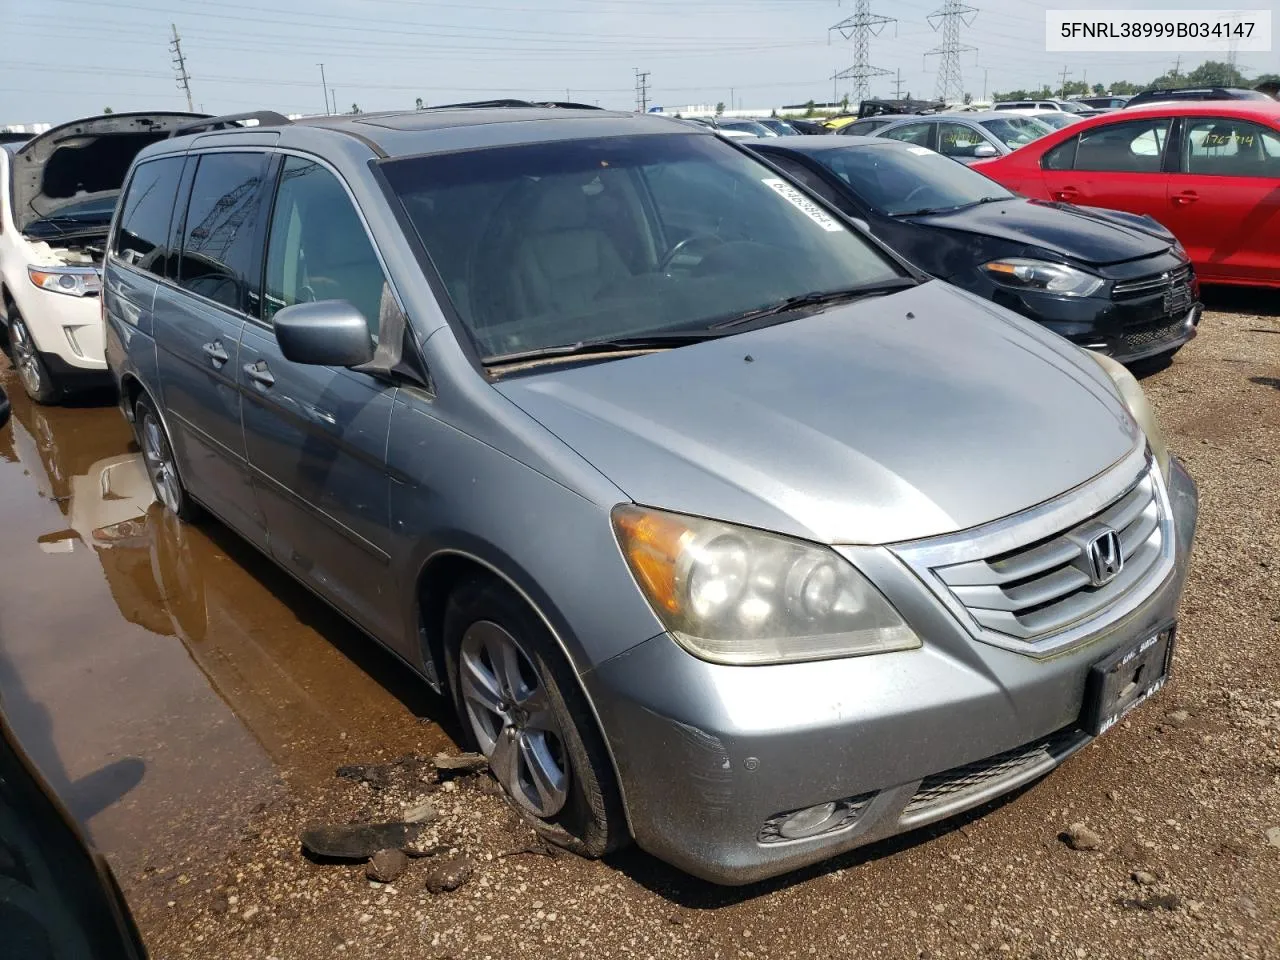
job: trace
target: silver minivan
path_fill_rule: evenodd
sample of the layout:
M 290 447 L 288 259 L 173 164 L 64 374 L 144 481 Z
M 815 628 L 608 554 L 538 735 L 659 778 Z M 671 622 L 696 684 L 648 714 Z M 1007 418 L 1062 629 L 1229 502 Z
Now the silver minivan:
M 453 698 L 473 746 L 484 752 L 513 805 L 551 840 L 596 857 L 629 842 L 716 883 L 752 882 L 966 810 L 1044 774 L 1159 689 L 1167 677 L 1198 504 L 1194 483 L 1166 450 L 1137 383 L 1121 368 L 989 303 L 920 274 L 767 163 L 708 131 L 660 117 L 507 103 L 291 122 L 272 114 L 198 122 L 137 157 L 112 228 L 103 282 L 108 359 L 160 500 L 185 520 L 212 513 Z

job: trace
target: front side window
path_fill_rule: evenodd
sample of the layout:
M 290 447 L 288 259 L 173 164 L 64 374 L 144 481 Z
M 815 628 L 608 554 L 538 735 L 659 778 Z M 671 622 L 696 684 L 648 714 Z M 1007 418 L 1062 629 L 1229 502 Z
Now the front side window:
M 1280 178 L 1280 132 L 1245 120 L 1221 117 L 1189 120 L 1183 147 L 1182 169 L 1189 174 Z
M 554 346 L 664 332 L 704 332 L 729 319 L 806 294 L 901 280 L 902 272 L 862 238 L 776 172 L 712 136 L 667 134 L 552 142 L 389 161 L 381 166 L 444 284 L 456 313 L 486 359 Z
M 1144 173 L 1158 173 L 1161 168 L 1163 151 L 1167 142 L 1171 121 L 1167 118 L 1148 118 L 1140 120 L 1115 123 L 1094 127 L 1081 133 L 1071 167 L 1056 167 L 1051 169 L 1065 169 Z
M 886 145 L 825 150 L 815 158 L 848 184 L 856 196 L 873 209 L 891 216 L 955 209 L 987 201 L 1012 199 L 1015 195 L 997 183 L 967 166 L 948 160 L 940 154 L 917 147 L 905 149 Z
M 178 279 L 179 284 L 192 292 L 235 310 L 257 313 L 256 277 L 260 268 L 257 237 L 269 157 L 262 153 L 206 153 L 199 157 L 186 214 Z
M 952 122 L 945 122 L 938 125 L 938 153 L 949 157 L 972 158 L 977 156 L 978 147 L 988 143 L 978 131 L 966 125 Z
M 335 175 L 318 163 L 291 156 L 285 162 L 272 218 L 268 243 L 264 317 L 268 322 L 280 308 L 303 302 L 343 299 L 357 308 L 365 318 L 376 341 L 383 296 L 387 287 L 380 261 L 348 194 Z
M 112 255 L 142 270 L 162 276 L 166 274 L 167 240 L 177 189 L 183 166 L 184 157 L 170 157 L 138 164 L 121 204 L 118 226 L 111 245 Z

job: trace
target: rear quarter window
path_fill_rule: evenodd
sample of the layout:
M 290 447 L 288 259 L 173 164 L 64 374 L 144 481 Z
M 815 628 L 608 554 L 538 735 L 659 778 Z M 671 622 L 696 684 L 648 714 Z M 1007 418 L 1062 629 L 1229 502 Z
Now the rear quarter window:
M 141 270 L 163 276 L 168 252 L 166 245 L 178 184 L 183 169 L 184 157 L 176 156 L 144 162 L 136 167 L 121 202 L 117 228 L 109 249 L 116 258 Z

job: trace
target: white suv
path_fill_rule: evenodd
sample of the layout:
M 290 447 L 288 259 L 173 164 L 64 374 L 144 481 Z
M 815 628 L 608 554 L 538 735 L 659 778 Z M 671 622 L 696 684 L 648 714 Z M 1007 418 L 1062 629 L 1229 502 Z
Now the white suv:
M 184 113 L 108 114 L 59 126 L 26 142 L 0 145 L 0 319 L 6 327 L 10 355 L 26 392 L 36 401 L 51 404 L 70 392 L 111 383 L 103 355 L 103 332 L 100 307 L 102 249 L 123 181 L 134 156 L 147 145 L 170 136 L 174 129 L 199 117 Z

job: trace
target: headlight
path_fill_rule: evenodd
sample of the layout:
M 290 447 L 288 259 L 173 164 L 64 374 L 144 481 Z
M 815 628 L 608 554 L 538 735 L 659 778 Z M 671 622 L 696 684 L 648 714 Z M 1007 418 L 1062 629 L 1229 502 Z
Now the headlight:
M 102 286 L 101 276 L 95 267 L 61 266 L 40 267 L 29 266 L 28 271 L 32 284 L 49 291 L 78 297 L 95 296 L 101 292 Z
M 1143 432 L 1163 475 L 1167 482 L 1169 475 L 1169 454 L 1167 446 L 1152 409 L 1139 383 L 1126 367 L 1111 357 L 1092 351 L 1086 351 L 1095 359 L 1116 385 L 1126 406 Z
M 1104 282 L 1101 278 L 1069 266 L 1030 259 L 1009 258 L 987 262 L 982 268 L 992 280 L 1004 286 L 1045 292 L 1066 296 L 1089 296 L 1101 288 Z
M 613 509 L 613 524 L 624 555 L 640 588 L 667 629 L 692 654 L 708 661 L 739 665 L 805 661 L 917 648 L 922 642 L 884 598 L 852 565 L 828 548 L 761 531 L 624 504 Z

